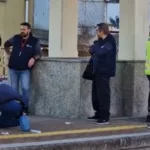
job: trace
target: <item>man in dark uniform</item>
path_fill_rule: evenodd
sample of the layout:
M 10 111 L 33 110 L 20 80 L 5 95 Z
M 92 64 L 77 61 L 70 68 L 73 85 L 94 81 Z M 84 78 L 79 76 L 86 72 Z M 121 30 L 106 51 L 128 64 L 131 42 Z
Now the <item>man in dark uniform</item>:
M 93 66 L 94 76 L 92 88 L 92 100 L 93 108 L 95 111 L 95 115 L 91 117 L 87 118 L 96 120 L 98 124 L 107 124 L 109 123 L 110 111 L 110 77 L 114 77 L 115 76 L 116 66 L 116 45 L 115 38 L 110 34 L 108 25 L 104 23 L 102 23 L 97 25 L 97 32 L 98 40 L 96 41 L 94 41 L 94 43 L 90 48 L 90 52 L 92 56 Z
M 10 86 L 6 84 L 0 84 L 0 128 L 4 128 L 13 127 L 19 126 L 19 120 L 20 116 L 22 116 L 26 111 L 24 110 L 26 110 L 23 99 L 22 98 L 17 91 Z

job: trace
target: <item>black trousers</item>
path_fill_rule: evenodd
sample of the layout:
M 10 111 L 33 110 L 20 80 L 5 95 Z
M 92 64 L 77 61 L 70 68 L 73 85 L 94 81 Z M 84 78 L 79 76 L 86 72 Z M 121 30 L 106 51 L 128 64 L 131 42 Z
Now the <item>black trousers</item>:
M 100 119 L 109 119 L 110 113 L 110 77 L 100 77 L 99 75 L 95 75 L 93 82 L 92 89 L 92 100 L 93 108 L 95 112 L 95 116 Z
M 149 86 L 149 90 L 148 103 L 148 112 L 150 116 L 150 86 Z M 150 75 L 147 76 L 147 77 L 149 81 L 149 85 L 150 85 Z

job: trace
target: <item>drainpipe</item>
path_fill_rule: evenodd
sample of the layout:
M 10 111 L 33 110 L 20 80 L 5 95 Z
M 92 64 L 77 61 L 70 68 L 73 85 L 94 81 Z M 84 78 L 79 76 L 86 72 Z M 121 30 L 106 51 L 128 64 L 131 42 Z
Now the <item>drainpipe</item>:
M 25 22 L 28 22 L 29 20 L 29 0 L 25 0 Z

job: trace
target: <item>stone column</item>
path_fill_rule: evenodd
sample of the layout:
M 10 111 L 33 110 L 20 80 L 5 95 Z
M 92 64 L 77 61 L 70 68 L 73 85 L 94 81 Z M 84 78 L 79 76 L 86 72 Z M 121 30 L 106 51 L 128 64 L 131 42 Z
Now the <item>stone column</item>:
M 50 0 L 50 12 L 49 35 L 49 56 L 52 57 L 76 57 L 78 56 L 77 47 L 77 40 L 78 22 L 78 17 L 77 19 L 78 13 L 78 0 Z
M 124 106 L 124 116 L 146 116 L 147 112 L 148 86 L 148 81 L 144 73 L 144 61 L 146 57 L 146 41 L 148 37 L 149 31 L 149 0 L 143 0 L 145 1 L 137 0 L 120 0 L 120 33 L 119 60 L 124 60 L 125 62 L 122 80 L 123 78 L 123 85 L 121 86 L 123 94 L 122 98 L 124 103 L 123 108 Z
M 149 0 L 143 0 L 145 1 L 137 0 L 120 0 L 120 34 L 119 53 L 119 60 L 145 60 L 145 53 L 146 55 L 145 48 L 145 43 L 148 37 L 149 27 Z

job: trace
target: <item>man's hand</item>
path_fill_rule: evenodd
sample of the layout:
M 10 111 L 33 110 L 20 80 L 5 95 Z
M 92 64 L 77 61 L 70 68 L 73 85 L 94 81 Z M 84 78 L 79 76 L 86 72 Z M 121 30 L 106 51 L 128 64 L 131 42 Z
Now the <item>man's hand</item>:
M 31 58 L 28 63 L 28 67 L 30 68 L 34 66 L 33 65 L 35 64 L 35 59 L 33 58 Z
M 92 45 L 89 50 L 89 53 L 92 55 L 96 54 L 94 52 L 94 45 Z

